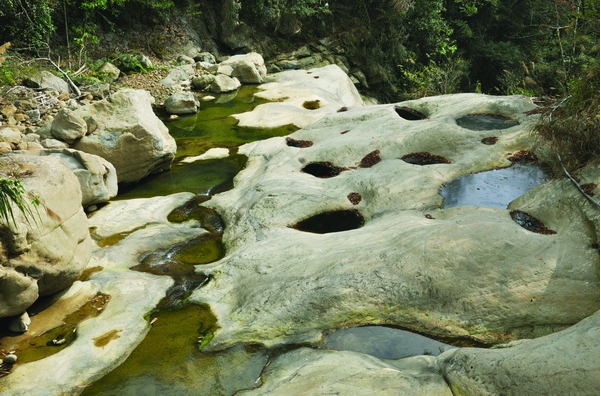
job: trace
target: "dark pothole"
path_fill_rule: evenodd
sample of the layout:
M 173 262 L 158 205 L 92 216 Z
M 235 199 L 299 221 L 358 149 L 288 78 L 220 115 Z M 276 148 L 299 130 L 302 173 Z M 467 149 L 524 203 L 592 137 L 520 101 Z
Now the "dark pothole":
M 402 160 L 408 163 L 416 165 L 446 164 L 450 164 L 451 161 L 442 156 L 432 154 L 428 152 L 418 152 L 414 153 L 407 154 L 401 157 Z
M 349 168 L 340 167 L 336 166 L 330 162 L 313 162 L 303 167 L 301 171 L 312 175 L 319 178 L 329 178 L 337 176 L 342 172 Z
M 299 140 L 288 137 L 286 139 L 286 144 L 291 147 L 304 148 L 312 147 L 313 143 L 312 141 L 304 140 Z
M 488 137 L 486 137 L 481 140 L 481 143 L 487 145 L 494 145 L 497 143 L 498 139 L 498 137 L 490 136 Z
M 480 131 L 487 130 L 494 130 L 510 128 L 519 124 L 519 122 L 504 116 L 496 114 L 468 114 L 456 120 L 457 125 L 470 130 Z
M 364 224 L 364 219 L 358 210 L 352 209 L 346 210 L 338 210 L 320 213 L 299 222 L 292 226 L 292 228 L 302 231 L 321 234 L 346 231 L 361 228 Z
M 402 118 L 407 120 L 412 121 L 422 120 L 428 118 L 424 114 L 416 110 L 403 106 L 396 106 L 395 109 L 396 113 Z
M 548 228 L 539 220 L 525 212 L 515 210 L 510 212 L 512 219 L 519 225 L 525 229 L 532 232 L 541 234 L 550 235 L 556 234 L 557 232 Z

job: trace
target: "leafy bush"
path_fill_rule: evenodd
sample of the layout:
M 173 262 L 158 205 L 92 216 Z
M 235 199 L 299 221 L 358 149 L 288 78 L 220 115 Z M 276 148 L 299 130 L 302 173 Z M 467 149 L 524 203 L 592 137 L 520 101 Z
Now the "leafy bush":
M 148 70 L 145 68 L 137 57 L 130 54 L 123 53 L 116 55 L 115 59 L 113 62 L 120 70 L 126 73 L 146 73 Z
M 599 106 L 600 101 L 599 88 L 600 83 L 599 74 L 599 62 L 591 65 L 581 78 L 573 79 L 570 84 L 570 94 L 546 109 L 534 130 L 542 139 L 541 143 L 550 147 L 553 152 L 559 154 L 566 168 L 573 171 L 592 161 L 599 162 L 600 147 L 599 143 L 600 139 Z

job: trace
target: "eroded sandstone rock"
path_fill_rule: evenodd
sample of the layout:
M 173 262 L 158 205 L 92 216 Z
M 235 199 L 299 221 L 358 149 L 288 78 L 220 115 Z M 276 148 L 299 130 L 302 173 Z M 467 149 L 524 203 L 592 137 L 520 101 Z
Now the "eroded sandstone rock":
M 18 209 L 14 209 L 15 223 L 1 223 L 5 281 L 14 279 L 13 286 L 4 285 L 3 290 L 13 290 L 3 297 L 7 304 L 0 309 L 4 316 L 21 314 L 37 297 L 52 294 L 68 287 L 81 275 L 91 256 L 91 241 L 87 227 L 87 219 L 81 206 L 81 191 L 79 183 L 72 171 L 58 158 L 23 155 L 13 155 L 10 160 L 22 168 L 20 180 L 28 194 L 23 198 L 29 202 L 37 196 L 40 202 L 37 208 L 29 203 L 33 215 L 26 216 Z
M 115 166 L 119 183 L 130 183 L 138 181 L 149 174 L 169 169 L 175 154 L 176 146 L 175 140 L 170 136 L 167 128 L 154 113 L 151 105 L 153 99 L 147 91 L 127 89 L 116 92 L 109 99 L 99 101 L 75 110 L 76 114 L 86 121 L 88 128 L 88 134 L 75 143 L 72 148 L 102 157 Z

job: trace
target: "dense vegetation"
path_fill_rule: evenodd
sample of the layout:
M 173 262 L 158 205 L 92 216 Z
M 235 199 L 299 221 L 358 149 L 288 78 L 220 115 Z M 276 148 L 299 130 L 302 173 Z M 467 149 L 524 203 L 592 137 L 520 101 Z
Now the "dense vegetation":
M 4 42 L 11 41 L 14 48 L 36 53 L 53 51 L 62 54 L 69 67 L 76 68 L 87 62 L 103 31 L 120 31 L 125 27 L 143 29 L 162 24 L 170 18 L 182 15 L 192 18 L 212 18 L 209 29 L 215 41 L 226 47 L 224 38 L 243 25 L 252 27 L 257 35 L 290 45 L 309 42 L 324 37 L 334 38 L 344 49 L 348 58 L 365 73 L 380 98 L 390 100 L 458 92 L 480 92 L 494 94 L 522 94 L 555 100 L 548 110 L 538 131 L 553 142 L 553 148 L 575 167 L 599 156 L 599 2 L 594 0 L 403 0 L 77 0 L 4 0 L 0 5 L 0 35 Z M 8 83 L 12 77 L 8 60 L 0 71 L 0 83 Z M 113 55 L 125 63 L 132 59 L 123 54 Z

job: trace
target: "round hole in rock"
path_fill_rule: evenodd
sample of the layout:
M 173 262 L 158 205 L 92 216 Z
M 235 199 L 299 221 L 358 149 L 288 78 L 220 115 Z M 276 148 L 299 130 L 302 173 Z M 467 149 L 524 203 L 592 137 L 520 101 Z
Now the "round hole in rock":
M 416 165 L 446 164 L 450 164 L 452 162 L 442 156 L 432 154 L 428 152 L 418 152 L 414 153 L 407 154 L 401 157 L 402 160 L 408 163 Z
M 338 232 L 361 228 L 364 224 L 364 218 L 358 211 L 354 209 L 348 210 L 338 210 L 321 213 L 308 218 L 297 223 L 292 227 L 298 230 L 308 232 L 321 234 Z
M 339 167 L 334 165 L 330 162 L 312 162 L 302 168 L 302 172 L 307 173 L 319 178 L 329 178 L 337 176 L 343 171 L 347 168 Z
M 518 122 L 502 115 L 494 114 L 468 114 L 456 120 L 457 125 L 470 130 L 480 131 L 487 130 L 494 130 L 510 128 L 519 124 Z
M 398 106 L 394 108 L 396 112 L 401 118 L 411 121 L 413 121 L 422 120 L 428 118 L 424 114 L 416 110 L 403 106 Z

